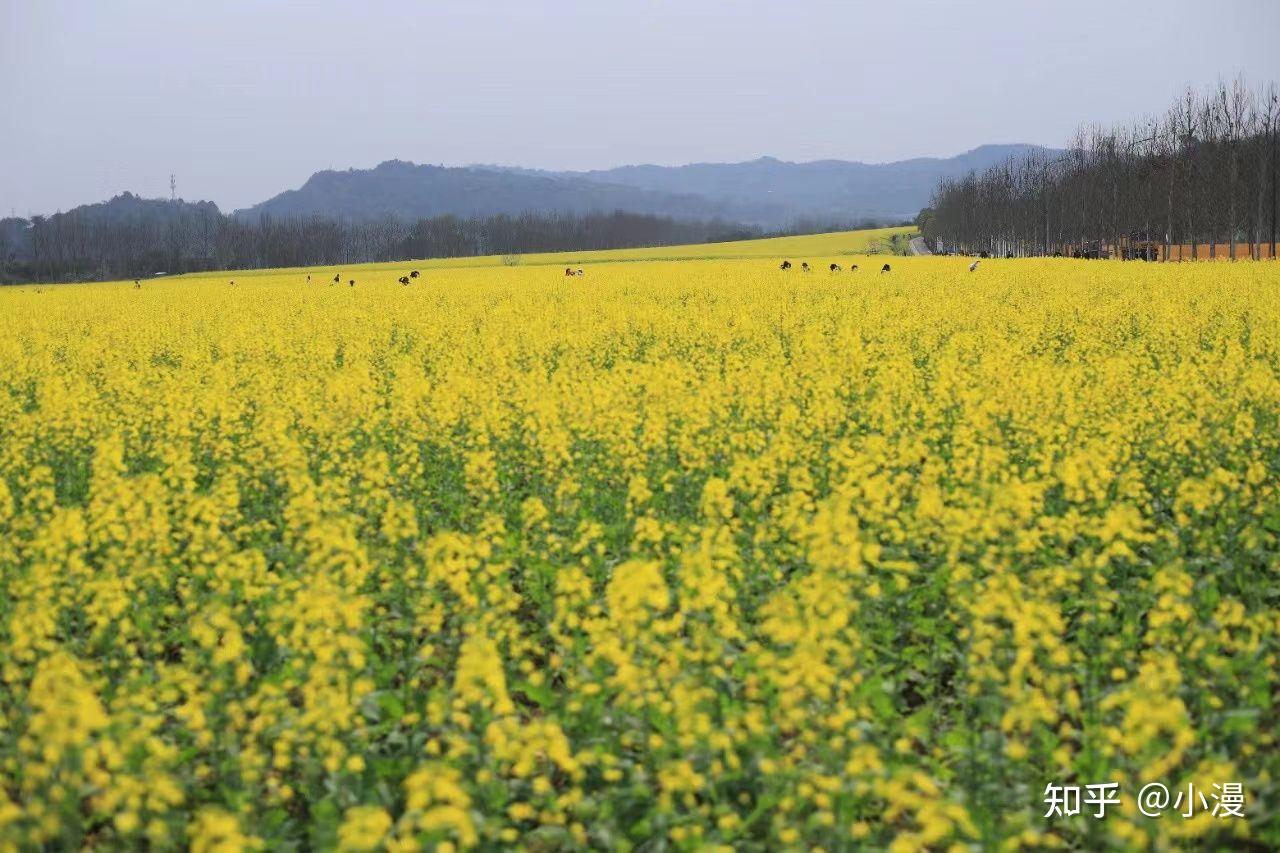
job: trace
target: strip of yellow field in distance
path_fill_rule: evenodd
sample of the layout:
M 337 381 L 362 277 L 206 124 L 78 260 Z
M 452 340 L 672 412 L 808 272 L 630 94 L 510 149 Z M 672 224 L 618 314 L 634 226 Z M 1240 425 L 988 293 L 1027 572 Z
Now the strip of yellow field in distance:
M 341 269 L 344 278 L 391 270 L 486 267 L 517 263 L 522 266 L 582 266 L 588 264 L 665 260 L 705 260 L 761 258 L 790 258 L 795 262 L 866 253 L 882 241 L 886 243 L 892 235 L 913 232 L 913 227 L 896 226 L 884 228 L 779 237 L 727 242 L 591 251 L 577 251 L 515 255 L 495 255 L 295 268 L 281 268 L 184 274 L 181 278 L 246 278 L 295 272 L 306 274 Z
M 780 237 L 717 243 L 614 250 L 591 252 L 570 252 L 522 255 L 522 263 L 569 263 L 576 259 L 592 263 L 643 260 L 679 260 L 769 257 L 834 256 L 866 253 L 877 241 L 887 241 L 892 235 L 914 231 L 912 227 L 892 227 L 887 228 Z

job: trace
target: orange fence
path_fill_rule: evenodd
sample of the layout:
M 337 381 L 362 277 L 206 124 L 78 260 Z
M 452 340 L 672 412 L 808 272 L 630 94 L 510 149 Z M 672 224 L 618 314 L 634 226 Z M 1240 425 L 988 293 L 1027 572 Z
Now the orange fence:
M 1163 244 L 1159 248 L 1159 259 L 1172 261 L 1193 260 L 1193 254 L 1191 244 L 1170 245 L 1167 258 Z M 1238 242 L 1235 248 L 1235 259 L 1246 260 L 1254 258 L 1255 245 L 1245 242 Z M 1230 259 L 1232 256 L 1230 243 L 1218 243 L 1213 248 L 1212 259 Z M 1209 244 L 1202 243 L 1195 246 L 1194 259 L 1207 260 L 1211 257 Z M 1258 258 L 1266 260 L 1274 257 L 1270 242 L 1257 245 Z
M 1173 244 L 1166 248 L 1164 244 L 1156 241 L 1131 240 L 1122 238 L 1118 244 L 1095 242 L 1081 245 L 1077 244 L 1064 247 L 1064 254 L 1068 256 L 1138 259 L 1149 259 L 1162 261 L 1221 260 L 1248 260 L 1256 258 L 1262 260 L 1275 259 L 1270 242 L 1255 244 L 1245 241 L 1237 242 L 1233 255 L 1230 242 L 1218 242 L 1211 247 L 1209 243 L 1197 243 L 1193 249 L 1192 244 Z

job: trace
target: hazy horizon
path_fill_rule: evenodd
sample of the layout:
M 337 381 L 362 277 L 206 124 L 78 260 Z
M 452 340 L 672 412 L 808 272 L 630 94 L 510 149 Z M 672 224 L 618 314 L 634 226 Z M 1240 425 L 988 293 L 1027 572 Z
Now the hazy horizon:
M 925 157 L 950 157 L 984 144 L 1064 145 L 1079 124 L 1125 122 L 1162 109 L 1182 90 L 1241 75 L 1254 82 L 1280 79 L 1280 4 L 1251 0 L 1221 3 L 1211 28 L 1191 0 L 1133 3 L 1119 16 L 1112 3 L 922 2 L 881 5 L 763 2 L 746 9 L 724 3 L 443 3 L 430 6 L 390 0 L 354 7 L 328 3 L 94 3 L 0 1 L 0 110 L 11 132 L 0 136 L 0 215 L 50 213 L 127 192 L 167 198 L 171 172 L 183 199 L 215 201 L 224 212 L 251 205 L 301 184 L 319 169 L 368 168 L 389 159 L 454 166 L 489 164 L 555 170 L 589 170 L 623 165 L 750 161 L 765 155 L 796 162 L 832 159 L 879 163 Z
M 791 160 L 766 153 L 743 160 L 693 160 L 684 162 L 657 163 L 640 161 L 592 167 L 588 169 L 556 168 L 524 163 L 468 162 L 446 163 L 414 160 L 404 157 L 386 157 L 372 162 L 327 166 L 316 169 L 296 185 L 284 186 L 246 204 L 234 208 L 217 205 L 224 214 L 248 207 L 291 189 L 295 189 L 315 174 L 322 171 L 368 171 L 388 161 L 403 161 L 418 165 L 442 166 L 453 168 L 506 168 L 538 170 L 552 172 L 589 172 L 625 166 L 658 166 L 676 168 L 683 166 L 710 164 L 733 164 L 768 159 L 801 164 L 827 161 L 857 162 L 867 166 L 884 165 L 916 159 L 949 159 L 985 146 L 998 147 L 1043 144 L 1023 141 L 1002 142 L 996 141 L 949 153 L 925 154 L 891 160 L 852 160 L 848 158 L 816 158 L 809 160 Z M 103 197 L 76 203 L 72 207 L 106 201 L 127 191 L 144 198 L 169 198 L 168 184 L 154 194 L 140 193 L 127 187 Z M 176 196 L 181 200 L 192 203 L 216 200 L 212 198 L 198 198 L 183 194 L 180 185 Z M 45 215 L 63 211 L 68 207 L 55 211 L 36 211 L 33 215 Z M 1059 146 L 1043 145 L 1042 147 L 1053 148 Z M 8 212 L 0 212 L 1 216 L 8 216 Z

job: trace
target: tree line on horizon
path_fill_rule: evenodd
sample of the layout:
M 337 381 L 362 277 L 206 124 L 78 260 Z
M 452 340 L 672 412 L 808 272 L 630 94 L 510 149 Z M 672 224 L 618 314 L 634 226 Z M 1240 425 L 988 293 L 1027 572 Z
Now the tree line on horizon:
M 143 199 L 126 192 L 109 201 L 50 216 L 0 220 L 0 283 L 109 280 L 204 271 L 329 265 L 558 251 L 586 251 L 742 240 L 783 234 L 874 227 L 885 223 L 800 220 L 787 229 L 767 231 L 757 226 L 719 220 L 691 220 L 622 211 L 585 213 L 543 212 L 477 217 L 441 216 L 411 220 L 388 216 L 372 220 L 347 220 L 318 216 L 244 218 L 222 214 L 213 203 Z
M 1120 127 L 1082 126 L 1065 153 L 1053 156 L 1035 152 L 959 178 L 943 179 L 917 221 L 924 237 L 937 249 L 973 254 L 1056 255 L 1098 257 L 1111 253 L 1130 258 L 1276 257 L 1280 92 L 1275 83 L 1255 88 L 1238 79 L 1198 92 L 1190 89 L 1162 115 Z
M 623 212 L 577 214 L 555 213 L 465 218 L 448 215 L 408 222 L 390 217 L 368 221 L 347 221 L 316 216 L 246 220 L 221 214 L 213 204 L 139 199 L 131 196 L 123 200 L 129 211 L 109 215 L 100 210 L 122 199 L 48 217 L 0 221 L 0 282 L 105 280 L 202 271 L 323 265 L 565 250 L 586 250 L 743 239 L 759 236 L 759 228 L 718 221 L 690 221 Z

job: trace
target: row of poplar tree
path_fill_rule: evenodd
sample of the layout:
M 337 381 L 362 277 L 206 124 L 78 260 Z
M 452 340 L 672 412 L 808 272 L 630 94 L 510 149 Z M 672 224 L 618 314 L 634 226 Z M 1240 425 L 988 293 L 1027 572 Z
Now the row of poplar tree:
M 1151 259 L 1276 257 L 1280 132 L 1280 92 L 1275 83 L 1253 88 L 1239 78 L 1199 92 L 1190 89 L 1161 115 L 1121 127 L 1083 126 L 1065 151 L 1037 151 L 967 176 L 942 181 L 917 222 L 936 250 L 972 254 L 1057 255 Z

